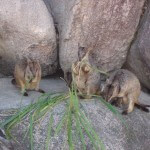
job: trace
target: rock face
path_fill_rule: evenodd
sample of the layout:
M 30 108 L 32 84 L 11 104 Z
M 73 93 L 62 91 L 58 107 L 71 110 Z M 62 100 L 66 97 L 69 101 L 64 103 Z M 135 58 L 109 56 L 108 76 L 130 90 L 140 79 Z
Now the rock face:
M 14 65 L 18 59 L 20 59 L 23 57 L 28 57 L 35 58 L 39 60 L 42 66 L 42 72 L 44 76 L 54 73 L 57 67 L 57 61 L 56 38 L 55 30 L 53 20 L 45 4 L 42 0 L 5 0 L 1 0 L 0 3 L 0 56 L 2 57 L 0 60 L 0 72 L 6 75 L 11 75 L 14 69 Z
M 145 12 L 141 21 L 140 27 L 137 34 L 136 38 L 132 45 L 128 55 L 127 60 L 125 67 L 129 69 L 130 70 L 135 73 L 140 80 L 143 85 L 149 89 L 150 89 L 150 54 L 150 1 L 147 1 L 147 8 Z
M 4 138 L 0 137 L 0 150 L 14 150 L 13 144 L 9 141 Z
M 130 114 L 126 116 L 123 116 L 123 120 L 124 119 L 128 128 L 125 127 L 121 121 L 106 108 L 100 101 L 96 100 L 89 101 L 82 101 L 82 108 L 86 113 L 86 114 L 93 126 L 96 132 L 105 145 L 106 150 L 145 150 L 149 149 L 150 135 L 150 116 L 149 114 L 136 109 Z M 65 127 L 60 131 L 59 136 L 54 136 L 54 132 L 57 125 L 62 117 L 66 107 L 65 103 L 61 103 L 54 108 L 52 112 L 53 112 L 54 121 L 52 131 L 52 135 L 51 139 L 49 143 L 49 150 L 58 150 L 62 149 L 69 150 L 68 146 L 67 137 L 67 133 Z M 48 129 L 48 125 L 51 112 L 45 116 L 39 124 L 34 125 L 34 150 L 45 150 L 45 145 L 47 134 Z M 29 139 L 22 140 L 26 132 L 29 125 L 28 119 L 24 121 L 14 129 L 13 133 L 19 142 L 21 144 L 14 144 L 15 150 L 21 150 L 19 149 L 25 150 L 30 149 L 30 144 Z M 76 150 L 81 150 L 81 142 L 76 140 L 78 139 L 75 129 L 74 127 L 73 132 L 73 141 L 78 143 L 75 144 Z M 86 142 L 86 150 L 93 150 L 92 144 L 90 143 L 89 139 L 85 133 L 84 138 Z
M 116 116 L 102 103 L 98 100 L 92 99 L 94 100 L 84 100 L 80 101 L 81 105 L 81 110 L 85 112 L 86 115 L 89 119 L 93 127 L 103 142 L 105 146 L 106 150 L 149 150 L 150 136 L 150 114 L 142 111 L 135 108 L 133 112 L 126 116 L 122 116 L 125 121 L 127 127 L 126 129 L 120 119 Z M 33 103 L 33 99 L 31 99 L 32 95 L 37 98 L 38 93 L 34 92 L 29 94 L 29 97 L 23 98 L 22 103 L 20 98 L 19 100 L 19 95 L 17 91 L 13 90 L 13 87 L 9 86 L 8 80 L 4 79 L 0 79 L 0 85 L 7 85 L 5 86 L 1 86 L 1 91 L 5 95 L 0 94 L 1 98 L 0 102 L 2 106 L 0 108 L 0 119 L 1 121 L 12 113 L 17 112 L 13 109 L 13 111 L 9 108 L 16 108 L 20 108 L 20 103 L 24 106 L 28 105 L 25 101 L 28 101 L 28 103 Z M 60 131 L 59 136 L 54 136 L 54 132 L 56 127 L 63 115 L 66 109 L 66 102 L 62 102 L 52 109 L 54 119 L 52 131 L 52 135 L 49 144 L 49 150 L 61 150 L 59 149 L 69 150 L 68 145 L 66 128 L 65 127 Z M 34 125 L 33 130 L 34 130 L 33 134 L 34 140 L 34 150 L 45 150 L 45 144 L 48 131 L 49 119 L 50 119 L 51 111 L 44 116 L 41 121 Z M 13 141 L 14 150 L 30 150 L 30 139 L 28 135 L 25 139 L 25 136 L 28 131 L 29 123 L 29 118 L 27 118 L 14 128 L 12 133 L 16 138 L 19 143 Z M 42 80 L 41 88 L 45 90 L 46 89 L 51 92 L 67 92 L 67 88 L 64 82 L 58 78 L 50 79 Z M 73 123 L 73 141 L 78 143 L 75 144 L 76 147 L 75 150 L 81 150 L 81 142 L 77 141 L 78 137 L 75 131 L 75 123 Z M 140 97 L 140 101 L 145 104 L 150 104 L 150 95 L 146 94 L 142 92 Z M 84 137 L 86 144 L 86 150 L 93 150 L 91 143 L 84 131 Z M 4 150 L 2 146 L 4 145 L 0 145 L 0 150 Z M 16 107 L 16 103 L 18 103 L 18 107 Z M 4 91 L 9 91 L 5 94 Z M 117 109 L 121 112 L 123 110 Z M 11 105 L 11 107 L 8 106 Z M 1 143 L 1 137 L 0 140 Z
M 19 88 L 18 88 L 12 84 L 11 83 L 12 78 L 0 78 L 0 97 L 0 110 L 15 109 L 16 109 L 22 106 L 26 106 L 30 104 L 31 102 L 35 102 L 41 94 L 41 93 L 34 91 L 28 91 L 29 96 L 23 96 L 22 98 L 22 95 Z M 50 93 L 64 92 L 67 91 L 68 87 L 66 86 L 64 86 L 64 81 L 62 80 L 58 80 L 58 78 L 53 78 L 49 79 L 42 79 L 40 83 L 40 88 L 44 90 L 45 92 Z
M 58 28 L 60 36 L 59 37 L 60 40 L 59 47 L 60 48 L 59 53 L 60 64 L 63 70 L 66 71 L 70 70 L 71 63 L 77 60 L 78 45 L 88 47 L 92 47 L 92 51 L 91 55 L 92 61 L 98 68 L 101 68 L 107 71 L 110 71 L 117 68 L 120 68 L 124 62 L 126 58 L 128 48 L 132 40 L 138 24 L 140 17 L 143 4 L 145 0 L 112 0 L 114 1 L 106 0 L 92 0 L 94 1 L 88 0 L 44 0 L 48 3 L 49 1 L 54 16 L 55 22 L 58 23 Z

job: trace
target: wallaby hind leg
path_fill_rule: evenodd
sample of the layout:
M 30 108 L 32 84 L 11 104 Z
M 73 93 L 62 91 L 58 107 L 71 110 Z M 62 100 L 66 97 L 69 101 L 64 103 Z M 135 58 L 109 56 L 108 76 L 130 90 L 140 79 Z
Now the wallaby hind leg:
M 117 102 L 118 102 L 118 98 L 112 98 L 109 102 L 110 104 L 116 106 Z
M 34 90 L 41 93 L 45 93 L 45 91 L 39 88 L 37 88 Z
M 45 91 L 39 88 L 39 86 L 40 82 L 38 82 L 36 86 L 35 91 L 42 93 L 45 93 Z
M 22 92 L 23 96 L 28 96 L 28 93 L 26 92 L 26 88 L 24 83 L 22 81 L 18 81 L 20 82 L 21 90 L 21 94 Z
M 16 81 L 14 77 L 11 81 L 12 84 L 15 85 L 16 85 Z
M 127 110 L 125 110 L 121 113 L 124 115 L 128 115 L 127 114 L 133 111 L 135 103 L 134 100 L 134 98 L 131 94 L 127 96 L 129 102 Z
M 81 93 L 83 93 L 84 92 L 80 89 L 78 89 L 78 96 L 80 99 L 84 99 L 85 97 L 85 95 Z
M 117 98 L 113 98 L 110 102 L 112 106 L 113 105 L 117 107 L 121 107 L 122 102 L 122 98 L 120 97 L 115 97 Z
M 87 92 L 86 99 L 91 99 L 92 97 L 92 95 L 96 94 L 94 93 L 94 89 L 90 87 L 88 87 Z
M 100 89 L 97 89 L 95 94 L 98 96 L 101 96 L 101 92 Z
M 41 89 L 39 89 L 35 91 L 42 93 L 45 93 L 45 91 Z
M 92 97 L 91 93 L 88 92 L 85 96 L 85 99 L 91 99 Z
M 124 96 L 122 99 L 123 104 L 127 105 L 128 104 L 128 100 L 127 96 Z

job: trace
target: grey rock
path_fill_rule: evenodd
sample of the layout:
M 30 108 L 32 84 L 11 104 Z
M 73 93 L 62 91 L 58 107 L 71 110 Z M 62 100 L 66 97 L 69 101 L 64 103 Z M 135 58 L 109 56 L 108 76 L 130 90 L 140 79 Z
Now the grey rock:
M 140 80 L 143 85 L 147 88 L 150 89 L 150 60 L 149 62 L 150 58 L 150 1 L 147 1 L 147 5 L 146 6 L 147 8 L 142 18 L 138 32 L 136 38 L 131 46 L 127 59 L 125 66 L 127 68 L 136 74 L 136 75 Z
M 47 8 L 45 4 L 42 0 L 12 0 L 14 1 L 8 0 L 1 0 L 0 3 L 0 57 L 1 55 L 0 64 L 0 72 L 6 75 L 12 75 L 13 69 L 14 69 L 14 65 L 18 59 L 22 59 L 22 57 L 30 57 L 39 60 L 42 66 L 42 74 L 43 76 L 47 75 L 52 74 L 56 71 L 57 67 L 57 58 L 56 39 L 56 35 L 53 21 L 52 17 Z
M 14 146 L 13 146 L 12 142 L 4 138 L 0 137 L 0 150 L 14 150 Z
M 7 77 L 5 75 L 0 73 L 0 78 L 2 78 Z
M 136 109 L 128 115 L 123 117 L 126 123 L 127 129 L 125 126 L 120 120 L 117 116 L 113 115 L 100 100 L 96 99 L 90 100 L 80 100 L 80 106 L 81 110 L 85 112 L 86 115 L 89 119 L 93 126 L 93 127 L 103 142 L 107 150 L 149 150 L 150 134 L 150 113 L 146 113 Z M 48 124 L 50 116 L 53 112 L 54 121 L 52 131 L 52 135 L 51 139 L 49 143 L 49 150 L 68 150 L 67 137 L 67 133 L 65 127 L 60 131 L 59 136 L 54 136 L 54 131 L 58 123 L 63 115 L 66 108 L 66 102 L 62 102 L 55 107 L 38 123 L 34 127 L 33 138 L 34 136 L 34 150 L 45 150 L 45 140 L 46 140 Z M 16 138 L 20 142 L 13 144 L 15 150 L 26 150 L 30 149 L 30 139 L 28 135 L 24 140 L 25 135 L 28 130 L 29 124 L 29 118 L 27 117 L 24 121 L 19 124 L 14 128 L 12 133 Z M 67 88 L 62 80 L 57 78 L 47 80 L 49 79 L 42 80 L 41 87 L 45 90 L 53 92 L 55 91 L 66 92 Z M 2 120 L 8 117 L 12 111 L 11 109 L 4 110 L 3 108 L 7 108 L 9 103 L 13 103 L 13 101 L 16 101 L 16 97 L 19 95 L 17 91 L 12 91 L 13 87 L 3 86 L 5 87 L 1 87 L 3 93 L 5 89 L 9 93 L 14 93 L 15 97 L 11 95 L 7 95 L 9 101 L 3 105 L 0 109 L 0 120 Z M 76 150 L 81 150 L 81 142 L 76 139 L 78 139 L 77 135 L 75 131 L 75 124 L 73 121 L 73 140 L 76 141 Z M 150 104 L 150 95 L 146 94 L 142 92 L 140 98 L 140 102 Z M 93 148 L 87 136 L 84 131 L 86 146 L 87 150 L 92 150 Z M 7 79 L 0 79 L 0 84 L 7 85 L 9 84 Z M 28 99 L 28 104 L 32 102 L 30 95 Z M 4 93 L 3 102 L 6 99 L 6 95 Z M 120 112 L 122 111 L 117 108 Z M 32 95 L 34 93 L 29 93 Z M 2 101 L 0 99 L 0 104 Z M 22 105 L 26 105 L 25 103 Z
M 30 104 L 32 101 L 32 103 L 36 101 L 41 94 L 41 93 L 34 91 L 30 91 L 28 92 L 29 96 L 27 97 L 22 95 L 19 88 L 18 88 L 11 83 L 12 78 L 0 78 L 0 97 L 0 110 L 13 109 L 20 108 L 22 106 L 26 106 Z M 45 79 L 41 80 L 40 86 L 41 90 L 42 88 L 45 92 L 50 93 L 65 92 L 67 89 L 66 85 L 65 87 L 64 85 L 64 81 L 57 78 L 53 78 L 49 79 Z
M 93 64 L 95 64 L 98 68 L 103 70 L 110 71 L 121 67 L 123 64 L 125 62 L 128 48 L 133 38 L 138 25 L 143 5 L 144 0 L 139 1 L 135 0 L 124 1 L 120 0 L 111 1 L 107 0 L 93 0 L 95 1 L 87 0 L 43 0 L 49 4 L 53 14 L 56 24 L 58 24 L 59 36 L 59 58 L 61 67 L 65 71 L 70 71 L 71 63 L 76 61 L 78 56 L 77 57 L 78 49 L 78 45 L 86 47 L 92 47 L 91 59 Z

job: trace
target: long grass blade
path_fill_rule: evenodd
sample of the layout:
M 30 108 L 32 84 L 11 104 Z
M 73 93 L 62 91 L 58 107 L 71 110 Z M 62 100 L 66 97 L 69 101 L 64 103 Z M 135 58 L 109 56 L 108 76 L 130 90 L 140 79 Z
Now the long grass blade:
M 58 135 L 61 129 L 67 118 L 67 115 L 68 111 L 66 109 L 66 111 L 61 119 L 58 124 L 55 130 L 55 136 Z
M 86 117 L 82 111 L 80 111 L 79 114 L 80 118 L 81 116 L 81 121 L 83 121 L 83 125 L 84 124 L 87 129 L 88 127 L 88 129 L 92 134 L 93 136 L 96 140 L 98 145 L 100 146 L 101 150 L 105 150 L 105 147 L 102 141 L 101 141 L 99 137 L 94 130 Z
M 72 90 L 70 94 L 70 99 L 72 100 L 74 109 L 74 112 L 76 124 L 76 129 L 81 140 L 82 145 L 83 149 L 84 150 L 86 150 L 86 147 L 84 138 L 80 123 L 77 113 L 79 112 L 79 102 L 78 97 L 76 91 L 75 85 L 73 83 L 72 87 L 73 86 Z
M 89 131 L 88 127 L 87 127 L 82 118 L 79 117 L 80 122 L 86 133 L 93 145 L 96 150 L 99 150 L 97 145 L 95 144 L 95 140 L 92 135 Z
M 65 100 L 68 96 L 69 95 L 59 95 L 61 96 L 54 97 L 50 99 L 47 99 L 46 103 L 44 103 L 38 106 L 36 110 L 35 110 L 33 115 L 35 119 L 35 120 L 39 121 L 38 120 L 44 116 L 45 116 L 46 113 L 52 108 L 61 102 Z
M 116 116 L 117 116 L 126 128 L 128 131 L 128 127 L 125 121 L 122 116 L 119 112 L 118 110 L 117 112 L 117 109 L 105 100 L 101 97 L 99 96 L 94 96 L 96 97 L 105 105 L 106 105 L 107 108 Z
M 0 123 L 0 128 L 4 128 L 7 124 L 15 120 L 16 120 L 16 117 L 17 119 L 20 115 L 23 116 L 27 114 L 29 112 L 34 108 L 34 105 L 29 105 L 31 106 L 26 107 L 20 111 L 19 111 L 14 115 L 4 121 L 5 122 Z
M 68 122 L 67 126 L 68 138 L 69 149 L 72 150 L 74 150 L 73 140 L 72 137 L 72 115 L 71 110 L 69 110 L 68 115 Z
M 77 113 L 75 114 L 76 124 L 76 128 L 78 133 L 81 140 L 82 145 L 83 149 L 84 150 L 86 150 L 86 146 L 83 133 L 79 119 Z
M 23 141 L 24 141 L 28 134 L 30 130 L 29 126 L 24 133 Z

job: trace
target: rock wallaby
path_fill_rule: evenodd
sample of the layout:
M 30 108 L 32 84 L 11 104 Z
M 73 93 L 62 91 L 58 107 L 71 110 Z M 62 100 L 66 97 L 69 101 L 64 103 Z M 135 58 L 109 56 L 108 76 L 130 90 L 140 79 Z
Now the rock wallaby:
M 72 69 L 71 67 L 72 73 L 72 75 L 73 81 L 76 86 L 80 96 L 81 94 L 83 98 L 89 99 L 93 96 L 91 95 L 100 95 L 100 73 L 94 70 L 91 65 L 89 61 L 89 54 L 91 50 L 90 48 L 87 49 L 83 47 L 79 47 L 78 54 L 78 56 L 79 60 L 72 64 Z
M 36 60 L 32 60 L 28 58 L 26 59 L 27 58 L 20 60 L 15 66 L 14 75 L 14 79 L 12 79 L 12 83 L 16 85 L 21 88 L 21 92 L 22 92 L 24 96 L 28 96 L 28 94 L 26 90 L 34 90 L 42 93 L 46 93 L 41 89 L 39 89 L 39 85 L 41 80 L 41 68 L 40 63 Z
M 107 80 L 104 88 L 105 98 L 107 101 L 112 103 L 117 100 L 120 104 L 128 104 L 127 110 L 126 108 L 122 113 L 124 115 L 129 113 L 132 112 L 135 106 L 139 109 L 140 109 L 146 112 L 149 112 L 148 108 L 145 107 L 150 107 L 150 105 L 141 104 L 138 100 L 140 95 L 141 90 L 141 86 L 139 81 L 137 77 L 131 72 L 127 70 L 123 69 L 118 69 L 120 70 L 117 70 L 111 75 L 110 76 Z

